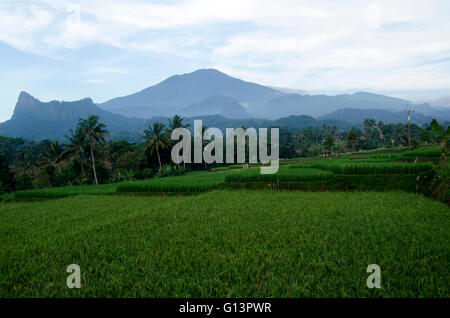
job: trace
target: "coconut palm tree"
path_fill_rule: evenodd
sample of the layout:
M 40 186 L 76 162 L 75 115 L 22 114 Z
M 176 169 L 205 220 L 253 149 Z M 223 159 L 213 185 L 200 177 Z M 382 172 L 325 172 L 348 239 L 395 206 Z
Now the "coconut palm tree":
M 60 145 L 58 140 L 54 141 L 50 141 L 49 146 L 43 148 L 43 152 L 41 156 L 43 158 L 52 163 L 53 166 L 57 169 L 60 174 L 61 170 L 58 164 L 62 159 L 63 158 L 64 150 L 63 146 L 61 144 Z
M 89 115 L 88 119 L 80 119 L 78 124 L 82 133 L 85 137 L 88 142 L 89 142 L 91 159 L 93 172 L 94 176 L 95 184 L 98 184 L 98 181 L 96 173 L 94 153 L 95 146 L 98 144 L 101 144 L 105 142 L 105 138 L 110 134 L 105 128 L 107 127 L 103 123 L 99 122 L 99 116 Z
M 183 122 L 184 118 L 178 115 L 174 115 L 174 117 L 170 120 L 168 120 L 168 123 L 167 132 L 171 133 L 177 128 L 187 128 L 191 125 L 189 124 L 183 124 Z
M 143 138 L 145 139 L 145 151 L 149 150 L 151 154 L 156 150 L 160 168 L 160 172 L 162 170 L 162 166 L 160 156 L 159 149 L 165 149 L 169 147 L 169 142 L 165 128 L 165 125 L 158 122 L 154 122 L 152 126 L 149 125 L 148 129 L 144 130 L 144 134 Z
M 85 137 L 82 131 L 80 126 L 78 126 L 75 132 L 70 128 L 70 135 L 64 135 L 70 141 L 64 152 L 63 157 L 67 157 L 71 156 L 74 159 L 80 162 L 81 169 L 83 177 L 85 175 L 84 164 L 85 160 L 86 148 L 87 147 Z
M 440 163 L 442 167 L 445 165 L 445 152 L 447 149 L 450 138 L 450 126 L 449 126 L 445 129 L 443 126 L 438 123 L 436 119 L 433 119 L 431 123 L 431 127 L 440 145 L 441 149 L 441 156 Z

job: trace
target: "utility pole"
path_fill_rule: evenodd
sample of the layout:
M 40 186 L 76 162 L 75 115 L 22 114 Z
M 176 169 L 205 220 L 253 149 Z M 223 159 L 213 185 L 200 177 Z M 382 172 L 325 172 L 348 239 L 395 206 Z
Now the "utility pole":
M 414 110 L 411 110 L 407 108 L 405 108 L 404 111 L 407 112 L 408 116 L 408 145 L 411 151 L 411 134 L 410 123 L 411 113 L 414 113 Z M 408 104 L 405 106 L 408 107 Z

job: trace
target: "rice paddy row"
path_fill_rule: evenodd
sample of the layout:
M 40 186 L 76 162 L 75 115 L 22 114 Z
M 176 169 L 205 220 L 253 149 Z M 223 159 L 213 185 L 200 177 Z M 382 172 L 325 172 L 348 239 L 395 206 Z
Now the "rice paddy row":
M 443 204 L 412 193 L 400 192 L 321 193 L 276 191 L 222 191 L 209 192 L 196 196 L 175 197 L 81 196 L 34 203 L 16 202 L 0 205 L 0 297 L 450 297 L 450 251 L 448 247 L 450 219 L 449 208 Z M 81 269 L 81 289 L 67 289 L 66 266 L 77 263 Z M 381 269 L 381 289 L 369 289 L 366 285 L 368 264 L 378 264 Z
M 429 162 L 425 163 L 397 162 L 386 158 L 382 159 L 372 156 L 366 159 L 361 158 L 308 160 L 301 163 L 292 160 L 279 167 L 279 171 L 275 174 L 261 174 L 259 166 L 247 169 L 237 169 L 243 165 L 232 165 L 225 169 L 216 169 L 211 172 L 191 172 L 181 176 L 168 177 L 101 185 L 75 186 L 60 187 L 21 191 L 1 196 L 0 201 L 53 199 L 78 195 L 154 194 L 199 193 L 224 188 L 250 188 L 289 189 L 322 191 L 375 190 L 395 190 L 418 191 L 424 189 L 424 185 L 433 178 L 433 164 Z M 387 155 L 396 155 L 395 152 Z

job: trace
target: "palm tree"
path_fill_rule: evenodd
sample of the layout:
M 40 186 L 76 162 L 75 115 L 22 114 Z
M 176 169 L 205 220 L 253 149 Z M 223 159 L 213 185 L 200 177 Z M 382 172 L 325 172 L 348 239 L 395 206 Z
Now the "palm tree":
M 62 159 L 63 158 L 64 150 L 63 146 L 59 144 L 59 140 L 53 141 L 55 142 L 50 141 L 49 146 L 43 148 L 44 151 L 41 157 L 47 160 L 53 164 L 57 169 L 60 174 L 61 170 L 58 164 Z
M 184 118 L 178 115 L 173 115 L 175 116 L 171 119 L 173 120 L 168 120 L 168 125 L 167 132 L 171 133 L 177 128 L 186 128 L 190 126 L 190 124 L 183 124 L 183 122 Z
M 433 119 L 431 123 L 431 127 L 435 134 L 440 145 L 441 149 L 441 156 L 440 163 L 442 167 L 445 165 L 445 152 L 448 146 L 448 142 L 450 139 L 450 127 L 449 125 L 446 129 L 438 123 L 436 119 Z
M 160 172 L 162 170 L 162 166 L 159 151 L 159 149 L 165 149 L 169 146 L 169 142 L 165 129 L 165 125 L 158 122 L 154 122 L 152 127 L 149 125 L 148 129 L 144 130 L 144 134 L 143 138 L 145 139 L 145 151 L 150 150 L 151 155 L 155 149 L 156 150 L 160 168 Z
M 94 173 L 95 184 L 99 185 L 98 184 L 95 165 L 94 150 L 96 144 L 103 143 L 105 142 L 105 138 L 110 134 L 105 128 L 106 126 L 102 123 L 99 122 L 99 116 L 89 115 L 88 119 L 80 119 L 78 124 L 82 132 L 85 137 L 89 142 L 93 173 Z
M 85 152 L 86 146 L 86 141 L 80 126 L 78 126 L 75 133 L 71 128 L 70 131 L 70 135 L 64 135 L 70 141 L 63 155 L 63 157 L 69 156 L 73 156 L 76 161 L 77 159 L 80 163 L 82 174 L 85 177 L 84 164 L 84 159 L 86 151 Z

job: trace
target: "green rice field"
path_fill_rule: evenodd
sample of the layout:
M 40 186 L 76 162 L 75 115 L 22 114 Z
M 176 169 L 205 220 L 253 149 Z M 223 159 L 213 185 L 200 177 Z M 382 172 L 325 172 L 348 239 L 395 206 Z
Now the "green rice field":
M 0 297 L 450 297 L 449 238 L 450 206 L 424 196 L 437 170 L 436 162 L 398 161 L 403 153 L 360 153 L 332 159 L 324 158 L 285 161 L 276 174 L 262 175 L 258 166 L 242 169 L 242 165 L 220 167 L 201 172 L 192 172 L 177 176 L 101 185 L 71 186 L 13 192 L 0 196 Z M 381 269 L 381 289 L 369 289 L 366 285 L 368 264 L 378 264 Z M 68 289 L 66 267 L 71 264 L 79 264 L 82 276 L 80 289 Z M 433 151 L 425 150 L 421 159 Z
M 39 202 L 24 202 L 2 203 L 0 210 L 0 255 L 0 297 L 325 297 L 450 297 L 450 292 L 449 209 L 445 204 L 412 193 L 398 192 L 347 192 L 251 191 L 214 191 L 195 196 L 173 197 L 153 197 L 84 195 Z M 66 267 L 73 263 L 80 265 L 82 288 L 69 290 L 66 285 Z M 381 289 L 368 289 L 366 285 L 368 263 L 381 266 Z

